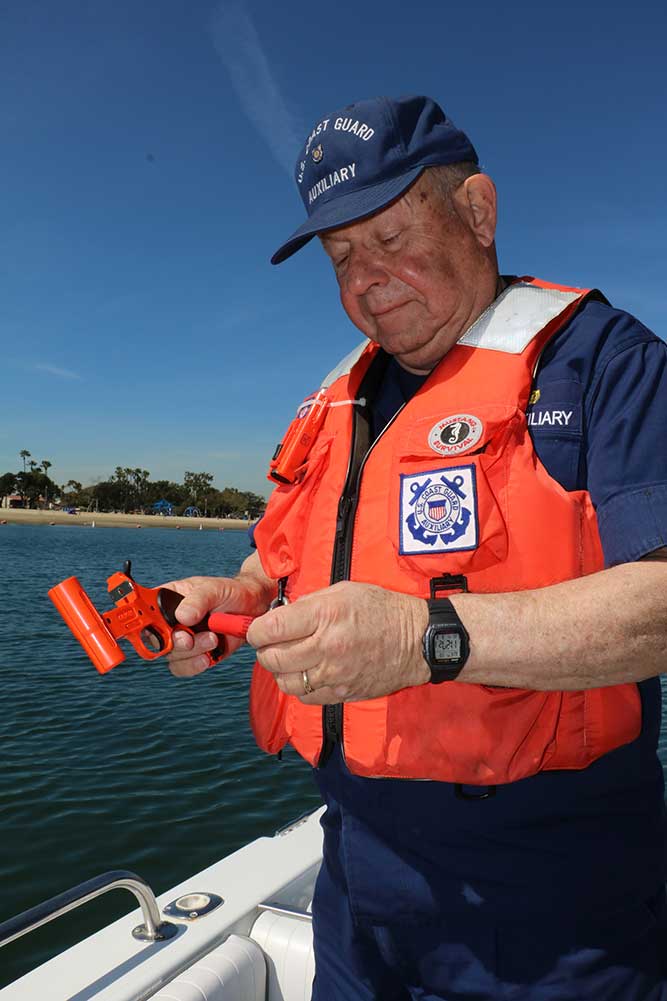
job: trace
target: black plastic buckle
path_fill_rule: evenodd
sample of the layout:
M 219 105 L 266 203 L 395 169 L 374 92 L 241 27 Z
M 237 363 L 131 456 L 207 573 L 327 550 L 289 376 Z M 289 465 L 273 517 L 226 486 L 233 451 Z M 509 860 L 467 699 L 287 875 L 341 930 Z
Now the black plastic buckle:
M 463 575 L 445 574 L 441 576 L 430 579 L 430 598 L 433 600 L 437 598 L 439 591 L 446 591 L 450 593 L 457 592 L 468 592 L 467 578 Z

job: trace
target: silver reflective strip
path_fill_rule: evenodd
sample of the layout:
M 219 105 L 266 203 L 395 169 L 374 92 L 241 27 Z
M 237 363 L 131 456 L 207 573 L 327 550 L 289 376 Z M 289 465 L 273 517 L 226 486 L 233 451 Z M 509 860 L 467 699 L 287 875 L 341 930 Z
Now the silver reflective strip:
M 458 343 L 464 345 L 515 354 L 521 353 L 534 336 L 570 304 L 579 297 L 580 293 L 546 289 L 524 283 L 517 283 L 507 288 L 489 307 L 466 332 Z
M 367 402 L 366 398 L 360 398 L 353 400 L 351 399 L 333 402 L 329 404 L 330 409 L 331 408 L 343 406 L 358 406 L 365 407 Z
M 344 357 L 334 369 L 326 376 L 321 385 L 320 389 L 325 389 L 332 385 L 338 378 L 349 373 L 365 349 L 369 342 L 367 338 L 351 351 L 348 355 Z

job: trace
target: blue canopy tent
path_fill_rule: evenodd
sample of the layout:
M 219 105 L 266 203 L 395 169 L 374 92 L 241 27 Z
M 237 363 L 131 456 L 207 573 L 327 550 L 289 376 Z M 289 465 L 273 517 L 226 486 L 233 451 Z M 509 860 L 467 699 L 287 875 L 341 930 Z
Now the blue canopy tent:
M 165 499 L 160 499 L 151 506 L 154 513 L 170 516 L 173 514 L 174 505 Z

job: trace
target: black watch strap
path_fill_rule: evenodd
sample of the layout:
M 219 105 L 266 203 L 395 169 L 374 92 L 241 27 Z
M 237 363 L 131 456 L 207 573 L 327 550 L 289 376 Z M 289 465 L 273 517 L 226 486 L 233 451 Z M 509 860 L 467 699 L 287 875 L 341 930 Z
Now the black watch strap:
M 470 646 L 468 634 L 450 600 L 446 598 L 427 599 L 429 615 L 429 623 L 423 638 L 423 655 L 431 671 L 431 682 L 436 684 L 455 679 L 464 667 L 469 655 Z M 437 657 L 438 647 L 452 647 L 452 659 Z

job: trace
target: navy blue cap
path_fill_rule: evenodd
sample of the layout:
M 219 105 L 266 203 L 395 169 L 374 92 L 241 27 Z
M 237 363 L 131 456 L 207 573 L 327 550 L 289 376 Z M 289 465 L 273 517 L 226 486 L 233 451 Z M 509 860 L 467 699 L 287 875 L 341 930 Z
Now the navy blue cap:
M 397 98 L 379 97 L 352 104 L 323 118 L 314 126 L 298 157 L 295 173 L 297 185 L 309 217 L 272 256 L 271 264 L 279 264 L 300 249 L 320 232 L 347 224 L 370 215 L 386 206 L 404 192 L 427 166 L 448 164 L 466 161 L 478 163 L 476 151 L 465 134 L 454 126 L 436 102 L 424 95 Z

